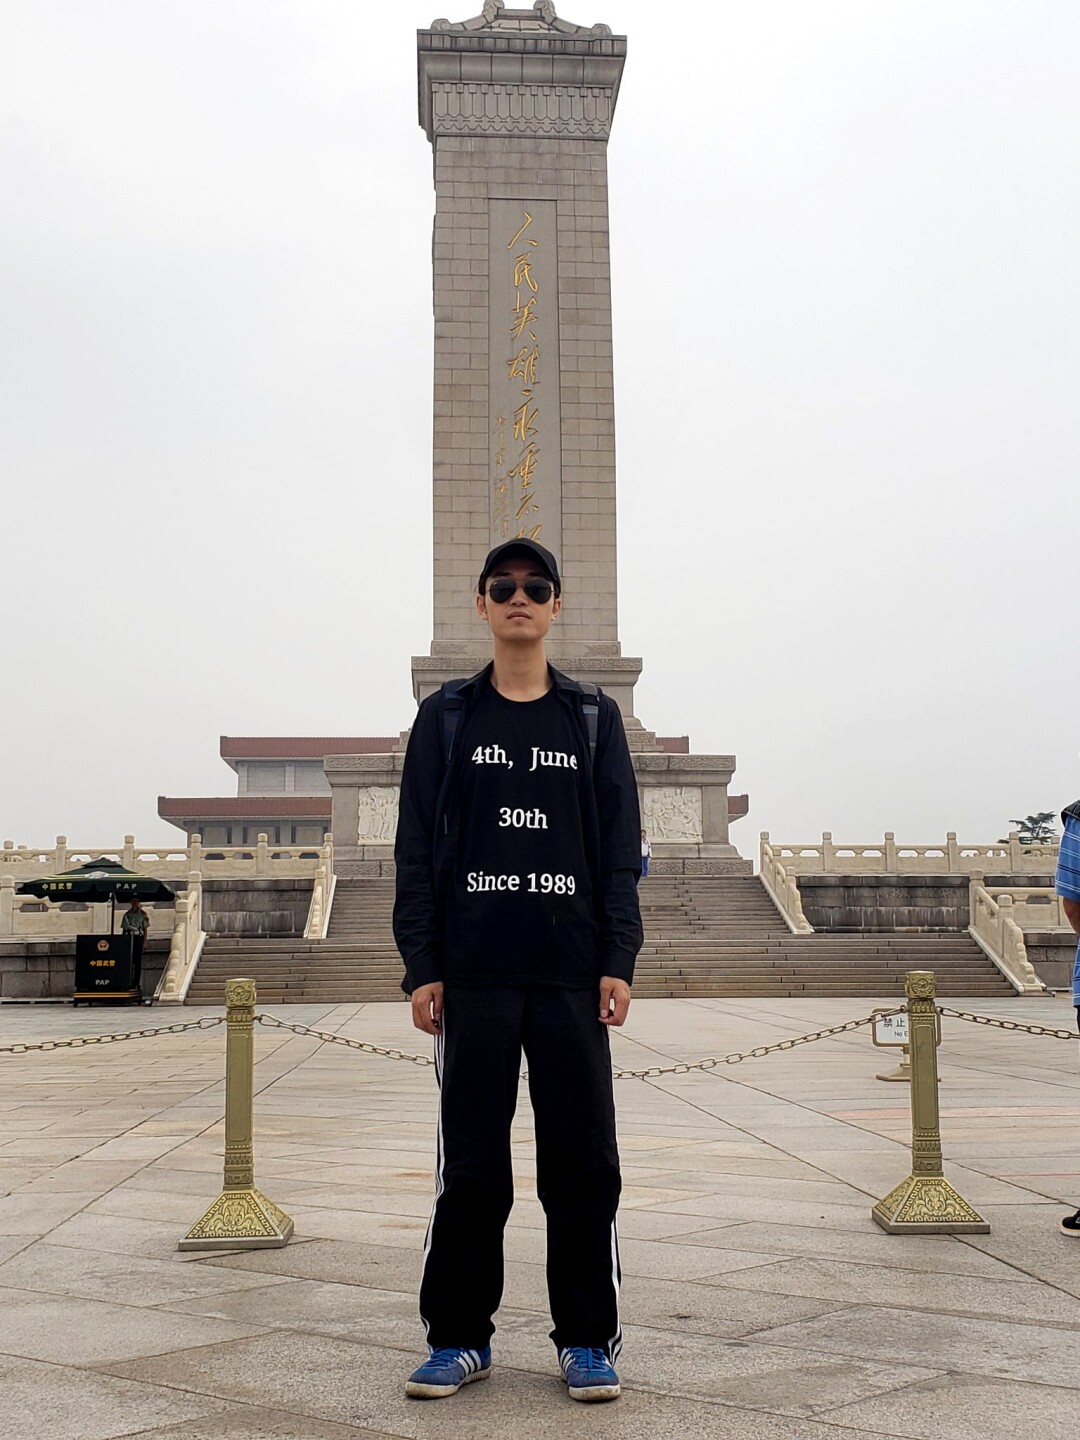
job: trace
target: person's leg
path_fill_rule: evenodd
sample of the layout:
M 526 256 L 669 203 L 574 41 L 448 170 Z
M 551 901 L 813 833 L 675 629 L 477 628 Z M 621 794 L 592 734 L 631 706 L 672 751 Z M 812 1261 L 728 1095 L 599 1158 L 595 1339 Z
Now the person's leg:
M 1059 1223 L 1059 1227 L 1062 1233 L 1074 1237 L 1080 1237 L 1080 1207 L 1073 1215 L 1064 1217 Z M 1078 1031 L 1080 1031 L 1080 1005 L 1077 1005 L 1076 1010 Z
M 435 1204 L 427 1232 L 419 1308 L 430 1347 L 486 1347 L 494 1330 L 492 1318 L 499 1305 L 503 1286 L 503 1230 L 513 1202 L 510 1131 L 516 1105 L 521 1053 L 522 991 L 446 989 L 442 1035 L 435 1040 L 440 1095 Z
M 642 857 L 642 878 L 647 878 L 649 873 L 650 856 L 646 855 Z
M 567 1346 L 601 1349 L 614 1362 L 622 1345 L 618 1298 L 620 1275 L 615 1221 L 621 1187 L 608 1031 L 600 1022 L 598 990 L 533 989 L 530 993 L 524 1036 L 535 1121 L 537 1156 L 537 1190 L 547 1218 L 547 1275 L 555 1345 L 560 1351 Z

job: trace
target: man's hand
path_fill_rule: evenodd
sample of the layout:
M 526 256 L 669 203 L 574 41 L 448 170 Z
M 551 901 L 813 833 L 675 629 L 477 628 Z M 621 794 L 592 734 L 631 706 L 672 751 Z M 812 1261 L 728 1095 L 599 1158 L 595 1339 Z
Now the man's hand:
M 411 999 L 413 1026 L 435 1037 L 442 1032 L 442 1018 L 444 998 L 444 982 L 434 982 L 417 988 L 412 992 Z
M 626 1020 L 631 1000 L 630 986 L 623 980 L 607 976 L 600 979 L 600 1010 L 599 1017 L 602 1024 L 608 1025 L 621 1026 Z
M 1067 919 L 1075 932 L 1080 936 L 1080 902 L 1064 897 L 1063 902 L 1064 911 Z

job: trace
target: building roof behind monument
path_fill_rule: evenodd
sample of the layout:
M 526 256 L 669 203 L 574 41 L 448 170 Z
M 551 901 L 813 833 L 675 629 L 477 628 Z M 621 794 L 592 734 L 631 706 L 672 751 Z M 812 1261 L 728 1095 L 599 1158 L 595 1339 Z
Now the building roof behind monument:
M 392 751 L 400 737 L 239 737 L 221 736 L 219 753 L 224 760 L 322 759 L 329 755 L 383 753 Z
M 332 810 L 332 796 L 328 793 L 323 796 L 314 797 L 289 794 L 274 797 L 243 795 L 232 797 L 180 797 L 158 796 L 158 812 L 160 818 L 172 821 L 187 820 L 215 820 L 245 818 L 251 819 L 284 817 L 289 818 L 329 818 Z
M 610 37 L 613 33 L 607 24 L 582 25 L 560 19 L 551 0 L 539 0 L 529 9 L 509 9 L 499 0 L 487 0 L 480 16 L 461 22 L 452 22 L 443 18 L 433 21 L 431 27 L 432 31 L 475 32 L 508 32 L 521 34 L 550 33 L 592 38 Z

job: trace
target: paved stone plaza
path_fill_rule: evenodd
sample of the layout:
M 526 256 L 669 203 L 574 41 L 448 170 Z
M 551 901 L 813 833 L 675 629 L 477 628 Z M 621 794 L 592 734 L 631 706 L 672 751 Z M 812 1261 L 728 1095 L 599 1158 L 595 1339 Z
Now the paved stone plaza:
M 533 1196 L 527 1103 L 516 1136 L 521 1195 L 507 1235 L 508 1272 L 491 1380 L 438 1404 L 405 1401 L 401 1383 L 422 1347 L 415 1309 L 421 1243 L 430 1203 L 435 1100 L 432 1071 L 257 1026 L 257 1183 L 295 1218 L 297 1235 L 285 1250 L 181 1257 L 174 1244 L 221 1188 L 224 1029 L 0 1059 L 0 1392 L 4 1434 L 27 1440 L 102 1440 L 116 1436 L 321 1440 L 352 1435 L 495 1437 L 602 1434 L 616 1440 L 706 1436 L 806 1440 L 878 1435 L 966 1440 L 1022 1435 L 1073 1440 L 1079 1386 L 1080 1248 L 1057 1232 L 1058 1217 L 1080 1202 L 1080 1076 L 1075 1045 L 946 1020 L 942 1056 L 943 1127 L 949 1177 L 994 1226 L 989 1237 L 887 1238 L 870 1221 L 871 1204 L 907 1173 L 907 1088 L 874 1080 L 890 1059 L 861 1031 L 717 1072 L 618 1084 L 625 1183 L 622 1221 L 626 1334 L 623 1399 L 610 1407 L 579 1407 L 565 1397 L 546 1335 L 542 1216 Z M 868 1013 L 867 1001 L 639 1001 L 628 1033 L 614 1037 L 617 1064 L 634 1067 L 747 1048 Z M 192 1013 L 44 1008 L 0 1010 L 0 1042 L 100 1033 L 193 1018 Z M 410 1051 L 424 1048 L 402 1005 L 276 1009 L 275 1014 Z M 977 1002 L 983 1012 L 1069 1028 L 1074 1012 L 1066 1000 Z

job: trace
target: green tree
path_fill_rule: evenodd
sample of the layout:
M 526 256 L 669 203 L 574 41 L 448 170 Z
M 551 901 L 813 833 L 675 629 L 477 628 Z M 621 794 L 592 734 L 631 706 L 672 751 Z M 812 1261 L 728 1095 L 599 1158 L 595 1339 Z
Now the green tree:
M 1021 844 L 1053 844 L 1057 838 L 1055 823 L 1056 817 L 1055 812 L 1041 812 L 1021 819 L 1010 820 L 1010 824 L 1018 831 Z

